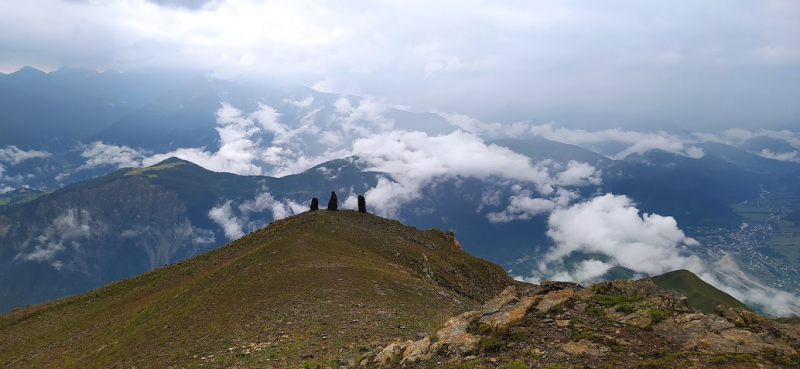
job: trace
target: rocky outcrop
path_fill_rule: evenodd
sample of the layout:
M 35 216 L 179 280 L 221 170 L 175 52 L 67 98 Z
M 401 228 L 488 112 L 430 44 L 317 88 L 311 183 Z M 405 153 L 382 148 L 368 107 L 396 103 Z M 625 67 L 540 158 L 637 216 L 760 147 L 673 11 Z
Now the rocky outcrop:
M 727 354 L 757 354 L 775 352 L 786 356 L 796 354 L 795 349 L 800 348 L 799 342 L 791 338 L 797 337 L 798 328 L 794 326 L 779 324 L 760 315 L 751 312 L 719 306 L 716 310 L 717 315 L 695 313 L 679 315 L 664 321 L 654 327 L 655 334 L 677 343 L 684 349 Z M 746 315 L 750 319 L 746 320 L 741 315 Z
M 441 330 L 420 340 L 394 343 L 382 350 L 372 362 L 381 366 L 403 366 L 410 367 L 481 360 L 492 363 L 516 359 L 526 365 L 581 365 L 593 367 L 603 363 L 626 367 L 670 365 L 703 367 L 733 360 L 750 360 L 778 367 L 799 361 L 797 351 L 800 347 L 800 329 L 795 326 L 780 324 L 753 312 L 718 307 L 714 314 L 703 314 L 690 307 L 683 295 L 657 286 L 646 278 L 635 281 L 616 281 L 600 283 L 584 288 L 577 284 L 545 281 L 540 285 L 521 285 L 508 287 L 478 310 L 470 311 L 449 319 Z

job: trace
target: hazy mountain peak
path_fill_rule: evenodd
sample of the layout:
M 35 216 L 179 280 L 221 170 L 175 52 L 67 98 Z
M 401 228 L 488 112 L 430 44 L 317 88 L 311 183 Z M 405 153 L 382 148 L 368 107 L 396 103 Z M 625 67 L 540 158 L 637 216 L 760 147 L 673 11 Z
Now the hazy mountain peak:
M 24 66 L 18 70 L 10 74 L 10 75 L 21 76 L 44 76 L 48 74 L 45 72 L 30 66 Z

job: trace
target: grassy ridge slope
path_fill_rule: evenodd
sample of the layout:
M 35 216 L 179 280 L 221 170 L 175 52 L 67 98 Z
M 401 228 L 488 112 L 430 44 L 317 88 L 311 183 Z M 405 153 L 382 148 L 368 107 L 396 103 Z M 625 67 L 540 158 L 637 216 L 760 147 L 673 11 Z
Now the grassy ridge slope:
M 712 312 L 717 305 L 723 305 L 727 307 L 740 308 L 750 311 L 750 308 L 730 295 L 716 288 L 702 280 L 693 273 L 687 270 L 678 270 L 649 278 L 660 287 L 677 291 L 685 295 L 688 299 L 689 305 L 707 314 Z
M 317 211 L 287 218 L 213 251 L 83 294 L 13 311 L 0 317 L 0 367 L 68 367 L 192 366 L 200 364 L 230 365 L 299 365 L 306 361 L 329 363 L 342 358 L 356 359 L 370 347 L 397 339 L 415 339 L 418 334 L 435 330 L 446 318 L 476 307 L 513 282 L 498 265 L 466 254 L 454 245 L 453 235 L 437 230 L 419 231 L 395 221 L 352 211 Z

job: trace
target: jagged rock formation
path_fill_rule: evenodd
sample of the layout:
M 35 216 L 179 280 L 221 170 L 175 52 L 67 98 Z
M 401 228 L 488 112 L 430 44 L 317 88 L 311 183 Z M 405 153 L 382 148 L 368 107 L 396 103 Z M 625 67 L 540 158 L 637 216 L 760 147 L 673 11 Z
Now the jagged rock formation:
M 328 203 L 327 210 L 338 210 L 338 201 L 336 193 L 332 190 L 331 195 L 331 196 Z
M 487 365 L 493 367 L 547 367 L 551 365 L 562 367 L 700 367 L 724 365 L 728 367 L 774 367 L 793 366 L 800 363 L 800 327 L 778 323 L 753 312 L 719 306 L 713 314 L 703 314 L 690 307 L 682 294 L 656 286 L 649 278 L 635 281 L 620 280 L 595 284 L 587 288 L 571 283 L 545 281 L 541 285 L 509 287 L 478 310 L 469 311 L 448 320 L 440 330 L 417 341 L 397 342 L 388 345 L 362 365 L 380 367 L 424 367 L 447 364 Z
M 362 213 L 366 213 L 366 206 L 365 199 L 363 195 L 358 195 L 358 212 Z
M 312 211 L 319 210 L 318 200 L 319 199 L 315 197 L 311 199 L 310 210 Z

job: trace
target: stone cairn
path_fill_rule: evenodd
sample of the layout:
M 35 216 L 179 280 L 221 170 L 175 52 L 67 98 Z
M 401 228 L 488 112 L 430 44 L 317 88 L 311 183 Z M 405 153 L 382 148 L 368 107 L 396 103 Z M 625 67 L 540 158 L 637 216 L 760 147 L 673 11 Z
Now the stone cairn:
M 367 213 L 365 199 L 363 195 L 359 195 L 358 198 L 358 212 L 363 213 Z
M 331 196 L 328 203 L 327 210 L 331 210 L 335 211 L 338 210 L 338 200 L 335 191 L 331 191 Z

